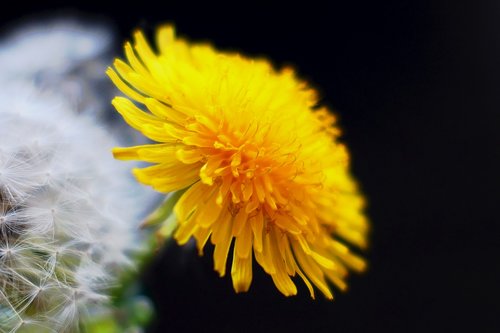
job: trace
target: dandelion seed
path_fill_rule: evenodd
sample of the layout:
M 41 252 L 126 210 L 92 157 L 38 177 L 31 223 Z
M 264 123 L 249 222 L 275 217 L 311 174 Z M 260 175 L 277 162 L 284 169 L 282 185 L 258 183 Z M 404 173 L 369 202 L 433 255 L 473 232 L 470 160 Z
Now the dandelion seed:
M 347 148 L 338 141 L 339 132 L 333 115 L 318 103 L 317 93 L 306 83 L 298 79 L 291 68 L 276 70 L 264 59 L 250 59 L 235 53 L 220 52 L 207 44 L 193 44 L 176 37 L 172 25 L 159 28 L 156 36 L 158 51 L 152 49 L 141 32 L 135 32 L 134 42 L 125 44 L 126 63 L 118 58 L 107 72 L 114 84 L 128 97 L 116 97 L 112 103 L 128 124 L 156 143 L 114 150 L 115 159 L 151 162 L 149 167 L 132 170 L 138 181 L 164 193 L 182 191 L 173 209 L 178 223 L 173 236 L 181 246 L 194 237 L 201 253 L 208 240 L 214 245 L 214 268 L 223 277 L 226 273 L 226 263 L 232 251 L 231 275 L 235 292 L 248 291 L 252 280 L 254 259 L 271 277 L 279 291 L 288 296 L 297 294 L 297 289 L 291 277 L 300 276 L 314 298 L 313 284 L 328 298 L 334 298 L 327 280 L 343 291 L 346 287 L 345 279 L 349 270 L 363 271 L 366 265 L 364 260 L 350 250 L 347 244 L 365 248 L 368 223 L 363 211 L 364 201 L 349 173 Z

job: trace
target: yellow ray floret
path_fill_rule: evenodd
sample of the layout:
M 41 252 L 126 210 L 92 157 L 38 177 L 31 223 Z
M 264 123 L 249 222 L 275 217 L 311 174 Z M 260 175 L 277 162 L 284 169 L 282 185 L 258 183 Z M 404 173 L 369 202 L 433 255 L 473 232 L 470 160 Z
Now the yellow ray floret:
M 362 212 L 364 201 L 348 171 L 348 151 L 337 141 L 339 133 L 333 116 L 324 108 L 319 107 L 316 92 L 287 68 L 277 71 L 265 59 L 248 59 L 238 54 L 221 52 L 206 44 L 192 44 L 176 37 L 172 26 L 163 26 L 157 32 L 157 51 L 151 48 L 141 32 L 135 32 L 134 44 L 125 43 L 126 61 L 117 60 L 107 73 L 115 84 L 128 98 L 116 97 L 112 103 L 128 124 L 156 143 L 113 150 L 115 157 L 124 160 L 139 160 L 152 163 L 149 167 L 133 170 L 137 180 L 161 192 L 183 191 L 173 210 L 178 223 L 174 236 L 180 245 L 195 237 L 200 253 L 209 240 L 214 246 L 214 266 L 221 276 L 225 275 L 228 256 L 232 250 L 231 275 L 236 292 L 247 291 L 251 284 L 254 259 L 272 278 L 277 288 L 286 296 L 295 295 L 298 291 L 291 278 L 299 275 L 314 298 L 314 285 L 328 298 L 333 298 L 329 282 L 342 290 L 346 289 L 345 279 L 349 270 L 365 270 L 365 261 L 351 252 L 346 243 L 365 248 L 368 223 Z

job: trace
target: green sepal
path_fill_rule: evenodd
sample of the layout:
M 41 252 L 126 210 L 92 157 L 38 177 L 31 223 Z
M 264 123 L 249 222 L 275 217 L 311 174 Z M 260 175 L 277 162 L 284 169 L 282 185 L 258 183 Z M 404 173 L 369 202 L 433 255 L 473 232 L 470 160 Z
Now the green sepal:
M 174 206 L 185 191 L 184 189 L 179 191 L 175 192 L 165 198 L 165 200 L 149 215 L 145 219 L 141 225 L 142 228 L 152 227 L 156 226 L 167 221 L 168 218 L 172 215 Z

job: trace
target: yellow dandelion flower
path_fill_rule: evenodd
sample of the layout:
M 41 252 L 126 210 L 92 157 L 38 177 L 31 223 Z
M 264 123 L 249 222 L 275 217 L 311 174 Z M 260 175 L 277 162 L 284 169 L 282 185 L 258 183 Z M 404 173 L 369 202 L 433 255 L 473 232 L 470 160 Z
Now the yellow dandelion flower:
M 176 37 L 172 26 L 163 26 L 156 32 L 158 51 L 152 49 L 141 32 L 135 32 L 134 44 L 125 43 L 126 62 L 117 59 L 107 73 L 115 84 L 128 98 L 116 97 L 112 103 L 128 124 L 156 143 L 147 145 L 113 149 L 114 157 L 124 160 L 141 160 L 154 165 L 133 171 L 138 181 L 164 193 L 177 191 L 178 197 L 173 210 L 177 222 L 173 236 L 181 246 L 194 236 L 200 253 L 209 239 L 214 246 L 214 268 L 221 276 L 225 276 L 227 259 L 232 246 L 231 274 L 235 292 L 248 291 L 252 280 L 253 258 L 270 275 L 279 291 L 287 296 L 296 295 L 297 289 L 291 277 L 300 276 L 314 298 L 313 284 L 329 299 L 333 298 L 328 280 L 342 290 L 346 288 L 345 278 L 350 268 L 361 272 L 365 267 L 364 260 L 352 253 L 346 243 L 365 248 L 368 223 L 362 211 L 363 199 L 348 171 L 348 153 L 344 145 L 337 142 L 339 131 L 335 126 L 335 119 L 326 108 L 318 106 L 317 92 L 296 77 L 292 69 L 275 70 L 266 59 L 250 59 L 235 53 L 219 52 L 208 44 L 195 44 Z

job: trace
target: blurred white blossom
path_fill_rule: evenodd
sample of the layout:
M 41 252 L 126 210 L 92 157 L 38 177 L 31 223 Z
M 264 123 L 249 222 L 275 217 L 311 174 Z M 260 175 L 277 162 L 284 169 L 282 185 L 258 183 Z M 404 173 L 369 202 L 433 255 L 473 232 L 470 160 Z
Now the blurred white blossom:
M 101 113 L 108 108 L 109 102 L 113 89 L 103 74 L 111 58 L 112 34 L 109 28 L 101 23 L 84 24 L 74 19 L 54 19 L 30 23 L 15 29 L 0 42 L 0 75 L 2 80 L 34 82 L 39 89 L 58 91 L 80 112 Z

